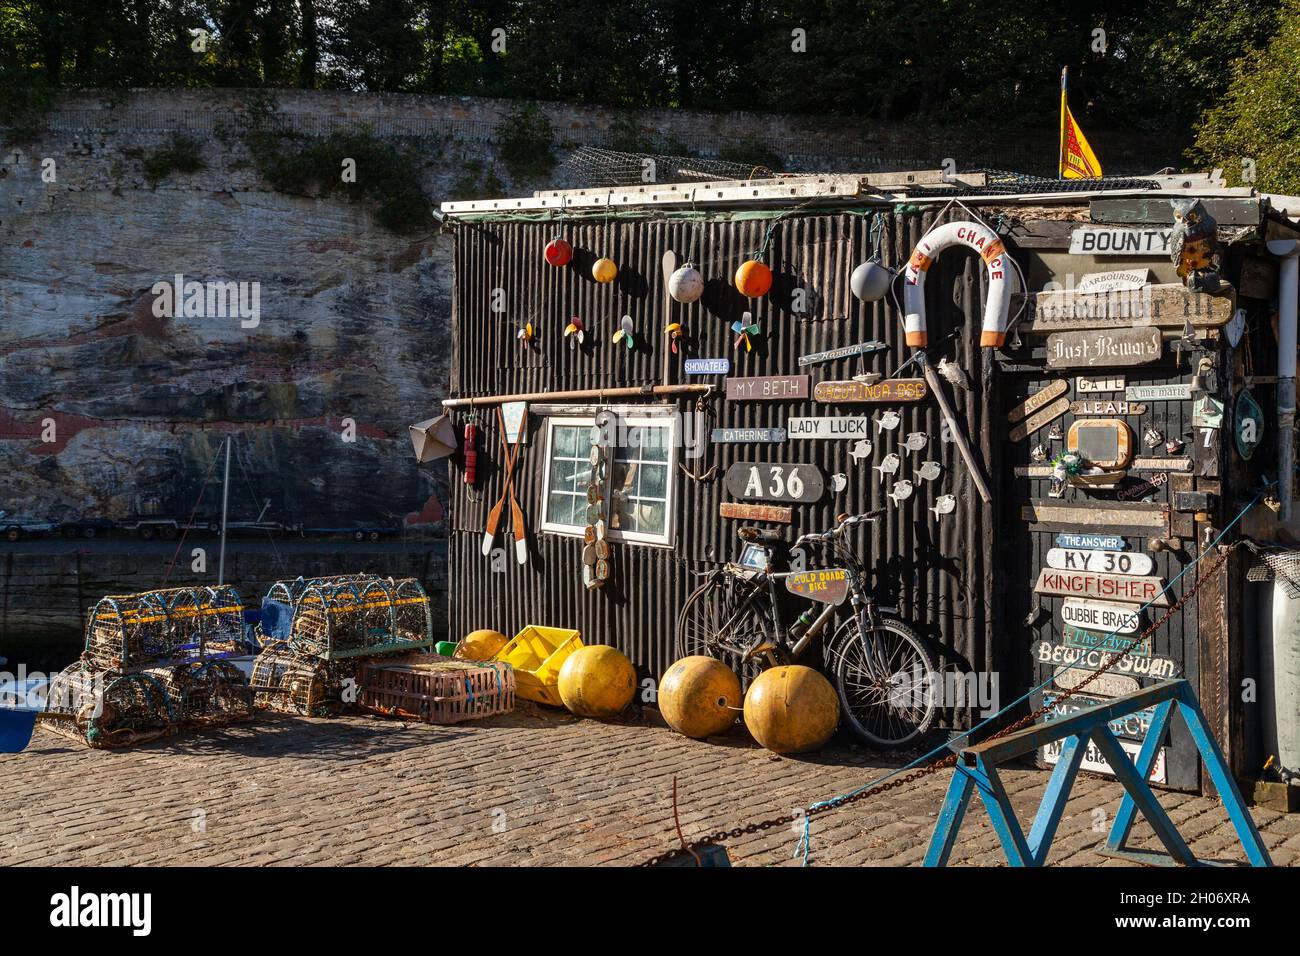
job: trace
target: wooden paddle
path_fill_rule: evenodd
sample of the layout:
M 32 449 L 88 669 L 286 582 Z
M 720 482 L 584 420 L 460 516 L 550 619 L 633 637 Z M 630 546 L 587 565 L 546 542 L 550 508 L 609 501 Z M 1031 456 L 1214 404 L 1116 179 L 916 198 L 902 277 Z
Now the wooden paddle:
M 514 459 L 509 453 L 502 414 L 498 405 L 497 412 L 498 425 L 504 452 L 505 477 L 501 496 L 489 512 L 485 526 L 485 530 L 480 552 L 485 556 L 490 556 L 500 522 L 501 516 L 512 486 L 513 467 Z
M 672 336 L 666 329 L 671 317 L 673 301 L 669 291 L 669 279 L 678 267 L 678 257 L 674 251 L 668 250 L 662 256 L 662 267 L 664 287 L 664 346 L 661 366 L 662 374 L 661 380 L 664 385 L 670 384 L 670 364 L 672 352 Z

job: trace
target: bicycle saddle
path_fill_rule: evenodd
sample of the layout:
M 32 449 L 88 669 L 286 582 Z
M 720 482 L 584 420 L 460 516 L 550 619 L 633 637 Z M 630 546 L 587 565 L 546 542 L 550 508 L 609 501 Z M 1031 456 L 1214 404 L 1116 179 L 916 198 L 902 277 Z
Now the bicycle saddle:
M 737 534 L 740 539 L 746 541 L 757 541 L 770 544 L 783 543 L 785 539 L 783 533 L 778 530 L 763 529 L 750 526 L 745 526 L 738 529 Z

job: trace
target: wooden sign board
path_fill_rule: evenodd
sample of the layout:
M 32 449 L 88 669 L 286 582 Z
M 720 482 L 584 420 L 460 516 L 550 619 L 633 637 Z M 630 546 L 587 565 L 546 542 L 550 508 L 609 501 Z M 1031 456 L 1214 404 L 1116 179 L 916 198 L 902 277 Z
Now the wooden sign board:
M 1019 424 L 1014 426 L 1008 434 L 1009 441 L 1021 441 L 1026 436 L 1065 414 L 1069 409 L 1070 401 L 1063 397 L 1051 404 L 1035 412 Z
M 1153 534 L 1164 535 L 1168 533 L 1169 518 L 1167 509 L 1158 505 L 1135 503 L 1122 506 L 1118 503 L 1106 503 L 1107 507 L 1082 507 L 1070 504 L 1050 502 L 1033 502 L 1021 506 L 1021 518 L 1029 523 L 1043 525 L 1043 528 L 1030 530 L 1070 530 L 1081 527 L 1115 529 L 1122 533 L 1148 535 Z
M 1042 568 L 1035 586 L 1035 593 L 1052 596 L 1075 597 L 1144 605 L 1150 603 L 1159 606 L 1168 606 L 1169 599 L 1162 580 L 1157 576 L 1144 577 L 1102 573 L 1061 571 L 1051 568 Z
M 1087 226 L 1072 230 L 1069 252 L 1073 255 L 1151 256 L 1167 257 L 1171 228 L 1137 229 Z
M 1075 389 L 1077 393 L 1083 394 L 1117 392 L 1124 391 L 1126 380 L 1124 376 L 1093 377 L 1080 376 L 1075 379 Z
M 1127 328 L 1104 330 L 1093 329 L 1082 331 L 1053 333 L 1047 336 L 1047 363 L 1050 368 L 1128 366 L 1144 364 L 1159 360 L 1163 352 L 1163 340 L 1159 328 Z
M 719 515 L 723 518 L 790 524 L 793 519 L 793 508 L 785 506 L 746 504 L 730 502 L 724 502 L 719 505 Z
M 849 572 L 844 569 L 826 569 L 794 573 L 785 579 L 785 587 L 791 593 L 826 604 L 839 605 L 843 603 L 849 591 Z
M 1137 638 L 1126 636 L 1116 628 L 1091 630 L 1070 624 L 1063 624 L 1061 631 L 1062 642 L 1067 646 L 1075 647 L 1085 650 L 1097 649 L 1109 653 L 1127 653 L 1137 656 L 1151 656 L 1151 638 Z
M 731 369 L 731 359 L 725 358 L 708 358 L 688 359 L 684 360 L 684 372 L 689 375 L 707 375 L 728 374 Z
M 1061 619 L 1066 625 L 1106 634 L 1129 634 L 1136 633 L 1140 626 L 1141 615 L 1131 606 L 1083 599 L 1066 598 L 1061 609 Z
M 824 493 L 824 478 L 822 472 L 815 466 L 807 464 L 795 464 L 736 462 L 729 467 L 724 478 L 724 484 L 729 494 L 739 499 L 807 503 L 814 502 L 822 498 Z
M 1114 661 L 1118 654 L 1096 649 L 1083 649 L 1062 645 L 1055 645 L 1047 641 L 1040 641 L 1035 648 L 1034 655 L 1040 664 L 1072 666 L 1085 674 L 1100 670 L 1115 662 L 1110 673 L 1163 679 L 1180 677 L 1181 666 L 1166 656 L 1127 657 Z M 1089 686 L 1088 693 L 1094 692 L 1094 684 Z
M 1091 686 L 1083 692 L 1076 692 L 1067 698 L 1059 697 L 1054 691 L 1045 691 L 1042 696 L 1041 706 L 1052 708 L 1048 720 L 1064 718 L 1085 708 L 1110 703 L 1106 698 L 1092 696 L 1085 693 Z M 1155 708 L 1144 709 L 1119 716 L 1108 722 L 1109 729 L 1117 738 L 1134 740 L 1140 742 L 1145 739 L 1154 718 Z
M 1070 402 L 1070 412 L 1075 415 L 1123 416 L 1132 415 L 1142 415 L 1146 410 L 1146 405 L 1142 403 L 1131 403 L 1125 400 L 1083 400 Z
M 500 405 L 507 444 L 518 444 L 526 441 L 527 431 L 527 418 L 528 402 L 507 402 Z
M 1192 468 L 1192 461 L 1187 458 L 1139 458 L 1134 459 L 1129 466 L 1129 470 L 1143 471 L 1190 472 Z
M 1191 387 L 1189 383 L 1178 383 L 1174 384 L 1138 385 L 1128 386 L 1125 390 L 1125 398 L 1130 401 L 1179 401 L 1191 399 Z
M 791 439 L 857 439 L 869 437 L 869 417 L 865 416 L 839 416 L 793 417 L 787 420 L 787 431 Z
M 925 398 L 928 393 L 928 387 L 925 379 L 889 379 L 870 384 L 854 381 L 821 381 L 814 387 L 813 396 L 816 401 L 828 403 L 893 403 L 916 402 Z
M 1049 567 L 1060 570 L 1087 571 L 1134 575 L 1149 575 L 1153 568 L 1153 559 L 1147 553 L 1111 550 L 1063 548 L 1052 548 L 1047 553 L 1046 560 Z
M 712 442 L 725 444 L 740 443 L 781 443 L 787 441 L 787 434 L 784 428 L 724 428 L 713 428 L 710 437 Z
M 1137 269 L 1085 274 L 1075 287 L 1075 292 L 1090 293 L 1139 290 L 1150 283 L 1152 275 L 1150 268 Z
M 1051 382 L 1016 406 L 1007 413 L 1007 421 L 1013 424 L 1020 421 L 1033 412 L 1043 407 L 1053 400 L 1064 394 L 1068 388 L 1068 382 L 1064 379 L 1058 379 Z
M 769 401 L 802 399 L 808 397 L 810 380 L 809 375 L 792 375 L 794 376 L 730 377 L 726 380 L 726 399 L 733 401 Z
M 1081 770 L 1114 777 L 1114 773 L 1094 743 L 1090 740 L 1079 765 Z M 1162 747 L 1157 751 L 1157 756 L 1148 775 L 1147 782 L 1161 785 L 1167 784 L 1167 759 L 1166 748 Z M 1044 766 L 1054 766 L 1059 760 L 1062 750 L 1063 740 L 1056 740 L 1039 748 L 1039 757 Z M 1143 746 L 1141 742 L 1133 740 L 1119 739 L 1118 743 L 1132 761 L 1136 762 Z M 1090 690 L 1095 685 L 1089 685 Z
M 1090 692 L 1106 697 L 1119 697 L 1137 692 L 1141 687 L 1136 679 L 1128 676 L 1108 672 L 1090 681 L 1087 686 Z M 1063 665 L 1054 672 L 1053 683 L 1063 690 L 1072 690 L 1093 676 L 1093 671 L 1078 665 Z
M 1126 550 L 1128 546 L 1124 538 L 1118 536 L 1086 534 L 1058 533 L 1055 538 L 1056 545 L 1063 548 L 1075 548 L 1117 550 Z
M 853 357 L 885 350 L 889 348 L 887 344 L 879 341 L 872 341 L 801 356 L 798 360 L 800 367 L 838 359 Z
M 1087 463 L 1106 469 L 1126 468 L 1133 456 L 1133 431 L 1122 418 L 1104 418 L 1086 419 L 1072 421 L 1066 436 L 1066 450 L 1080 454 Z
M 1055 470 L 1053 465 L 1049 464 L 1034 464 L 1026 465 L 1014 466 L 1014 474 L 1019 477 L 1044 478 L 1052 477 Z
M 1218 328 L 1228 324 L 1235 311 L 1235 295 L 1211 296 L 1190 290 L 1178 283 L 1147 285 L 1139 290 L 1098 293 L 1063 290 L 1044 291 L 1030 296 L 1033 307 L 1032 314 L 1017 327 L 1024 331 L 1041 334 L 1071 330 L 1147 327 L 1180 332 L 1188 321 L 1196 328 Z

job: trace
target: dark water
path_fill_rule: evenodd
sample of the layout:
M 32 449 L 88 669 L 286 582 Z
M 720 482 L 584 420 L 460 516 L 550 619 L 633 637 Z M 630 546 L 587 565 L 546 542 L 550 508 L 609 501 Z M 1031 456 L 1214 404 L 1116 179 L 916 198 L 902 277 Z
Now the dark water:
M 7 633 L 0 637 L 0 657 L 7 658 L 7 662 L 0 669 L 14 674 L 20 664 L 25 665 L 28 673 L 39 671 L 52 675 L 75 661 L 83 649 L 83 639 L 74 632 L 50 634 L 21 634 Z

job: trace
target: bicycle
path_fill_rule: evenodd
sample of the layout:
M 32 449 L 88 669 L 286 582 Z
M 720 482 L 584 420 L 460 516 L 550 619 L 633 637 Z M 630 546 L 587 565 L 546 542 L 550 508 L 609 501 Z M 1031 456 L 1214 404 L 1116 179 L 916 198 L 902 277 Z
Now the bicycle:
M 703 655 L 721 660 L 737 672 L 747 687 L 766 668 L 801 660 L 835 621 L 837 610 L 848 597 L 852 615 L 836 624 L 831 638 L 823 641 L 825 669 L 839 694 L 842 717 L 856 737 L 879 749 L 901 749 L 918 740 L 929 728 L 935 716 L 938 673 L 925 646 L 894 608 L 881 608 L 866 587 L 867 570 L 846 540 L 846 531 L 859 523 L 874 521 L 884 510 L 858 515 L 840 515 L 831 531 L 801 535 L 789 548 L 811 545 L 828 546 L 836 565 L 801 572 L 773 570 L 773 551 L 786 543 L 781 532 L 748 527 L 737 529 L 746 546 L 739 561 L 707 573 L 707 580 L 689 596 L 677 620 L 677 656 Z M 788 592 L 825 605 L 819 613 L 809 606 L 788 628 L 783 619 L 777 585 L 784 584 Z

